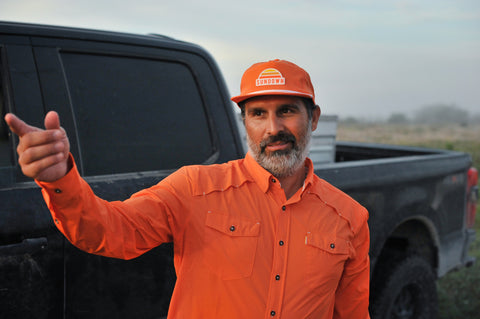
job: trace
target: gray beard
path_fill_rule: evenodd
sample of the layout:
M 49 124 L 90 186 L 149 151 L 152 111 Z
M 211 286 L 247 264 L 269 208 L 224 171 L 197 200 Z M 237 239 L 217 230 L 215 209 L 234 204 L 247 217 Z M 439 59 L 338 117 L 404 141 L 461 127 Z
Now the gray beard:
M 264 151 L 261 145 L 253 143 L 247 133 L 247 143 L 251 154 L 258 164 L 277 178 L 281 178 L 291 176 L 304 165 L 307 156 L 309 152 L 311 140 L 311 121 L 309 121 L 303 136 L 300 136 L 298 140 L 293 143 L 293 147 L 286 151 L 278 151 L 268 155 Z

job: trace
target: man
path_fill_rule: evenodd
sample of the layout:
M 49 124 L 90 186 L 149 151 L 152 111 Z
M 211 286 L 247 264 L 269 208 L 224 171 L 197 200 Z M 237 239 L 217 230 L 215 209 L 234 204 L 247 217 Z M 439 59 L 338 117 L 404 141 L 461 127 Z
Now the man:
M 139 192 L 124 202 L 106 202 L 98 198 L 79 175 L 69 149 L 68 139 L 60 124 L 57 113 L 46 114 L 45 131 L 29 126 L 11 114 L 6 115 L 6 122 L 20 138 L 19 159 L 24 174 L 35 179 L 40 186 L 58 229 L 76 246 L 90 253 L 125 259 L 133 258 L 165 242 L 174 242 L 174 261 L 178 280 L 170 303 L 169 318 L 336 318 L 361 319 L 368 318 L 369 265 L 369 235 L 366 210 L 352 199 L 314 174 L 312 162 L 307 157 L 311 132 L 316 129 L 320 115 L 309 74 L 293 63 L 279 60 L 254 64 L 243 74 L 240 95 L 232 98 L 241 108 L 248 139 L 249 151 L 244 159 L 217 165 L 184 167 L 151 188 Z

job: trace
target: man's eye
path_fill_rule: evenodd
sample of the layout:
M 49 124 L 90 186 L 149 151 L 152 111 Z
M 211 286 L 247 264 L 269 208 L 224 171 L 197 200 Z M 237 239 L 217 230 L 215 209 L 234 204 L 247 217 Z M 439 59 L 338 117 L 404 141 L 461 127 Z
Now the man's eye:
M 260 116 L 264 113 L 260 110 L 256 110 L 253 112 L 253 116 Z

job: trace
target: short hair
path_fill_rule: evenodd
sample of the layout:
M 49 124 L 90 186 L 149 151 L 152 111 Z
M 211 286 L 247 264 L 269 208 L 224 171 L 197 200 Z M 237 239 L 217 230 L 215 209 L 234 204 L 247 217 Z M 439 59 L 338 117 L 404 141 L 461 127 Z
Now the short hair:
M 305 97 L 300 97 L 302 100 L 306 108 L 309 120 L 311 120 L 313 116 L 313 112 L 317 106 L 318 105 L 315 105 L 312 99 Z M 241 116 L 244 121 L 245 117 L 245 103 L 246 103 L 248 99 L 238 103 L 239 108 L 240 106 L 241 112 Z

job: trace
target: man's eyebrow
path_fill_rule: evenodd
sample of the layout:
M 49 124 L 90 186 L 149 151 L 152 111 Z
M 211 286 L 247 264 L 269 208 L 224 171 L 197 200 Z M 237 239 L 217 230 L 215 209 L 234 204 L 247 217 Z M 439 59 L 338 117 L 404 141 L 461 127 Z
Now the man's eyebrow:
M 247 111 L 247 112 L 260 111 L 265 110 L 265 108 L 261 106 L 251 106 L 253 107 L 249 107 Z
M 299 110 L 300 108 L 300 106 L 296 104 L 292 103 L 285 103 L 287 104 L 283 104 L 278 107 L 278 109 L 290 108 L 293 109 Z

